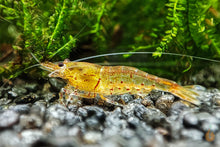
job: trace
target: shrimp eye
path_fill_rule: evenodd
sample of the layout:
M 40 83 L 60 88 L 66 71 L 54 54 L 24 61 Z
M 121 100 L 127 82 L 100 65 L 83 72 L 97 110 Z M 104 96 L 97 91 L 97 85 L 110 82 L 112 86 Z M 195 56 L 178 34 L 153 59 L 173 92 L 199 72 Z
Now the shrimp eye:
M 59 67 L 61 67 L 65 65 L 61 62 L 59 63 L 58 64 Z

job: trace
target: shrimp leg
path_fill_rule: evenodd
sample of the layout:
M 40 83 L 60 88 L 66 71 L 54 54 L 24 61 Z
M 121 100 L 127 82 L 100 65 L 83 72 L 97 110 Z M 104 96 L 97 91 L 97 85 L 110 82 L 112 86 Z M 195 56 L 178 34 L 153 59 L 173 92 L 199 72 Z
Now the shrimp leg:
M 61 104 L 66 105 L 70 104 L 77 103 L 79 99 L 79 97 L 82 98 L 86 98 L 91 99 L 96 97 L 97 95 L 97 93 L 93 92 L 81 91 L 75 88 L 70 85 L 67 84 L 64 88 L 62 88 L 59 94 L 59 100 Z M 121 106 L 122 108 L 122 105 L 114 101 L 109 99 L 110 98 L 107 98 L 101 94 L 99 94 L 100 98 L 104 101 L 111 104 L 118 106 Z
M 59 94 L 59 102 L 64 105 L 66 106 L 70 103 L 77 103 L 78 101 L 78 97 L 75 97 L 75 94 L 74 94 L 76 90 L 71 87 L 70 85 L 67 85 L 63 88 L 62 88 Z
M 64 88 L 62 88 L 59 94 L 60 99 L 59 97 L 59 99 L 61 103 L 67 103 L 65 104 L 72 103 L 76 103 L 79 97 L 84 98 L 90 98 L 88 99 L 94 98 L 98 95 L 97 94 L 93 92 L 81 91 L 80 90 L 75 88 L 72 86 L 67 84 Z
M 117 102 L 113 100 L 109 100 L 111 99 L 105 97 L 101 94 L 98 95 L 100 96 L 102 100 L 106 101 L 108 103 L 112 104 L 116 106 L 120 106 L 123 107 L 123 105 L 122 105 Z M 122 102 L 124 103 L 123 100 Z

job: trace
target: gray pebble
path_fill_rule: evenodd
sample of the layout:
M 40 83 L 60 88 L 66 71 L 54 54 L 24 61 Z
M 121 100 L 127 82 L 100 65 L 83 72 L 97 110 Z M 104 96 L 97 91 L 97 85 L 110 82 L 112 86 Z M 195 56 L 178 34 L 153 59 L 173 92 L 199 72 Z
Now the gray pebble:
M 32 92 L 36 92 L 38 89 L 38 84 L 36 83 L 28 83 L 24 85 L 24 89 L 25 87 L 28 91 Z
M 102 127 L 103 122 L 104 124 L 105 118 L 105 114 L 103 110 L 103 109 L 100 108 L 95 106 L 84 106 L 86 107 L 80 108 L 78 109 L 77 114 L 82 117 L 82 118 L 85 122 L 87 128 L 89 129 L 96 130 L 100 130 Z
M 172 104 L 170 110 L 169 108 L 168 116 L 173 115 L 178 115 L 184 111 L 189 110 L 189 107 L 188 107 L 184 104 L 179 101 L 175 102 Z
M 19 86 L 16 86 L 12 88 L 12 92 L 16 93 L 18 96 L 19 96 L 23 95 L 27 93 L 27 89 L 26 89 L 21 86 L 17 87 Z
M 88 129 L 87 130 L 86 125 L 84 121 L 82 121 L 78 123 L 77 122 L 76 127 L 80 128 L 80 132 L 82 132 L 82 134 L 86 133 Z
M 68 132 L 69 128 L 66 126 L 61 126 L 57 127 L 52 130 L 52 134 L 56 137 L 65 137 L 69 135 Z
M 130 138 L 128 141 L 127 139 L 126 147 L 142 147 L 143 145 L 143 144 L 139 138 L 137 137 L 134 137 Z
M 156 104 L 156 108 L 157 108 L 164 113 L 167 114 L 170 108 L 174 101 L 174 96 L 170 94 L 166 94 L 161 96 L 156 100 L 155 106 Z
M 169 127 L 168 127 L 170 130 L 170 134 L 172 139 L 175 140 L 179 140 L 180 138 L 180 132 L 183 127 L 184 126 L 180 123 L 182 122 L 176 121 L 169 121 Z
M 130 128 L 135 129 L 137 128 L 140 122 L 140 120 L 136 117 L 129 117 L 127 121 Z
M 25 130 L 23 131 L 22 131 L 20 135 L 21 135 L 21 141 L 26 144 L 32 144 L 38 140 L 45 135 L 39 130 Z
M 108 128 L 116 127 L 117 128 L 124 128 L 128 125 L 125 119 L 124 120 L 125 116 L 122 114 L 121 110 L 122 109 L 118 107 L 118 109 L 117 107 L 114 111 L 107 115 L 105 123 L 105 126 Z
M 108 137 L 100 141 L 101 146 L 104 147 L 124 147 L 128 145 L 128 141 L 121 137 L 122 136 L 117 135 L 113 135 L 113 136 Z
M 128 140 L 133 138 L 135 136 L 136 132 L 135 131 L 128 128 L 124 128 L 126 129 L 122 129 L 119 133 L 123 138 L 128 139 Z
M 213 116 L 217 118 L 219 121 L 220 119 L 220 109 L 218 109 L 213 112 Z
M 185 113 L 183 120 L 183 124 L 187 127 L 196 127 L 197 126 L 199 122 L 197 116 L 193 113 L 187 113 L 186 115 Z
M 13 146 L 20 147 L 25 145 L 23 144 L 22 144 L 19 138 L 19 134 L 18 134 L 15 132 L 11 130 L 7 130 L 0 133 L 0 146 L 3 147 L 15 147 Z
M 117 114 L 122 116 L 122 113 L 128 117 L 129 118 L 135 116 L 134 114 L 134 110 L 136 106 L 141 105 L 139 104 L 134 103 L 130 103 L 126 105 L 125 105 L 121 111 L 121 107 L 120 109 L 118 108 L 113 111 L 117 112 L 119 113 Z
M 101 123 L 104 122 L 106 116 L 102 108 L 101 108 L 94 106 L 84 106 L 86 107 L 82 107 L 87 110 L 88 116 L 88 117 L 93 116 L 95 116 Z
M 46 110 L 46 104 L 47 103 L 38 101 L 36 102 L 32 105 L 32 106 L 30 110 L 30 113 L 33 114 L 40 116 L 38 117 L 44 118 Z
M 148 95 L 146 98 L 145 96 L 143 100 L 141 100 L 141 104 L 145 106 L 146 107 L 154 107 L 154 103 L 150 98 Z M 138 104 L 140 104 L 139 102 Z
M 214 123 L 219 124 L 220 122 L 220 120 L 219 120 L 207 112 L 199 112 L 201 113 L 197 113 L 196 115 L 200 122 L 201 121 L 206 121 L 210 123 Z
M 173 143 L 168 143 L 168 145 L 166 146 L 173 147 L 197 147 L 195 146 L 204 147 L 211 147 L 211 144 L 209 142 L 205 141 L 198 140 L 200 141 L 195 140 L 191 141 L 193 140 L 178 140 L 180 141 L 171 142 Z
M 61 125 L 61 121 L 57 119 L 51 118 L 53 119 L 48 120 L 44 123 L 42 128 L 43 132 L 49 133 L 53 131 L 53 130 Z
M 156 101 L 162 94 L 162 92 L 161 91 L 153 90 L 152 90 L 149 95 L 150 95 L 150 98 L 154 101 Z
M 48 92 L 42 95 L 42 99 L 43 99 L 48 103 L 54 102 L 57 98 L 58 100 L 58 96 L 57 93 L 53 92 Z
M 105 116 L 106 117 L 104 112 L 103 109 L 100 108 L 95 106 L 86 106 L 82 108 L 80 108 L 78 109 L 77 114 L 83 118 L 81 119 L 85 121 L 85 124 L 88 129 L 95 130 L 99 130 L 103 128 L 103 126 L 102 126 L 105 120 Z
M 137 126 L 136 131 L 137 136 L 142 140 L 146 141 L 147 143 L 151 138 L 151 137 L 155 135 L 155 131 L 152 127 L 147 124 L 143 122 L 139 122 L 141 123 Z
M 33 144 L 32 143 L 32 147 L 81 147 L 83 146 L 78 143 L 79 142 L 76 138 L 70 137 L 53 137 L 55 136 L 52 137 L 42 138 L 38 140 Z
M 121 100 L 124 101 L 127 105 L 128 102 L 133 100 L 134 99 L 132 95 L 128 94 L 125 94 L 121 95 Z
M 205 102 L 205 104 L 207 108 L 201 108 L 204 109 L 205 111 L 210 109 L 213 102 L 212 98 L 214 94 L 210 92 L 203 92 L 199 98 L 204 104 Z
M 40 99 L 40 96 L 38 94 L 34 93 L 29 93 L 29 94 L 19 97 L 15 99 L 15 103 L 17 104 L 32 103 Z
M 86 143 L 91 144 L 97 143 L 98 141 L 102 140 L 102 134 L 99 132 L 91 131 L 86 132 L 83 136 L 83 139 Z
M 31 115 L 22 115 L 20 116 L 20 120 L 19 122 L 21 127 L 25 128 L 26 129 L 30 129 L 39 128 L 41 127 L 43 122 L 41 118 L 37 115 L 33 114 L 29 114 Z
M 215 94 L 212 99 L 214 105 L 219 106 L 220 106 L 220 93 L 216 94 Z
M 81 117 L 76 115 L 72 112 L 66 112 L 64 120 L 64 123 L 69 126 L 73 126 L 77 123 L 81 121 Z
M 166 143 L 163 138 L 162 135 L 158 134 L 156 134 L 150 137 L 149 138 L 145 143 L 145 146 L 151 146 L 154 147 L 152 146 L 159 147 L 166 147 L 166 144 L 164 143 Z
M 71 112 L 76 113 L 78 109 L 78 105 L 68 105 L 69 112 L 70 110 Z
M 202 123 L 200 127 L 202 130 L 202 131 L 206 132 L 210 131 L 216 133 L 219 129 L 219 125 L 215 123 L 212 123 L 206 121 L 202 122 Z
M 113 127 L 108 127 L 104 129 L 103 134 L 105 138 L 108 137 L 114 136 L 119 134 L 121 130 L 121 128 L 125 128 L 127 126 L 125 125 L 124 124 L 125 127 L 122 127 L 121 123 L 120 126 L 121 127 L 111 126 Z
M 7 98 L 0 98 L 0 105 L 6 105 L 12 102 L 12 100 Z
M 201 112 L 197 114 L 196 115 L 201 125 L 198 127 L 205 132 L 208 132 L 206 131 L 210 130 L 214 132 L 218 131 L 219 129 L 218 125 L 220 124 L 220 120 L 219 120 L 210 114 L 206 112 Z
M 64 122 L 66 113 L 68 110 L 65 106 L 58 104 L 57 104 L 50 106 L 46 111 L 46 116 L 45 116 L 47 120 L 52 119 L 58 119 L 62 122 Z
M 101 125 L 97 118 L 95 117 L 90 117 L 86 119 L 85 122 L 85 123 L 88 128 L 94 130 L 92 129 L 97 130 L 99 129 Z
M 185 138 L 183 139 L 197 140 L 202 140 L 203 138 L 203 134 L 204 136 L 203 132 L 200 131 L 196 129 L 184 129 L 182 130 L 181 131 L 181 137 Z
M 215 135 L 214 142 L 216 147 L 219 147 L 220 145 L 220 132 L 219 132 L 215 133 Z
M 80 136 L 81 132 L 82 133 L 79 127 L 75 126 L 74 126 L 68 129 L 68 135 L 71 136 Z
M 88 113 L 86 109 L 80 107 L 77 112 L 77 115 L 81 116 L 82 118 L 86 118 L 88 115 Z
M 15 112 L 11 110 L 7 110 L 0 112 L 0 129 L 3 128 L 11 127 L 13 125 L 18 122 L 19 118 L 19 117 L 18 113 Z
M 102 147 L 121 147 L 121 145 L 119 145 L 116 141 L 112 141 L 107 139 L 105 141 L 101 141 L 101 143 L 100 143 Z
M 144 102 L 142 103 L 142 101 L 146 100 L 146 101 L 151 103 L 151 102 L 153 103 L 153 101 L 150 99 L 150 97 L 147 97 L 148 98 L 144 97 L 144 100 L 142 98 L 137 98 L 133 100 L 130 103 L 142 104 L 144 105 L 147 106 L 145 105 L 146 103 Z M 146 100 L 147 99 L 147 100 Z M 149 103 L 148 104 L 149 104 Z
M 147 108 L 142 105 L 137 105 L 134 109 L 134 113 L 136 117 L 137 117 L 141 120 L 143 120 L 147 122 L 148 123 L 156 125 L 156 124 L 162 122 L 160 121 L 166 117 L 164 113 L 163 114 L 160 110 L 153 108 Z
M 16 92 L 12 91 L 9 91 L 8 94 L 8 98 L 11 99 L 17 98 L 19 96 Z
M 19 105 L 11 106 L 8 108 L 20 114 L 28 114 L 30 111 L 30 105 L 28 104 L 17 104 Z
M 143 114 L 144 116 L 146 112 L 147 114 L 147 108 L 142 105 L 135 105 L 135 107 L 133 107 L 133 110 L 129 110 L 134 113 L 136 117 L 137 117 L 141 120 L 145 119 L 143 118 Z

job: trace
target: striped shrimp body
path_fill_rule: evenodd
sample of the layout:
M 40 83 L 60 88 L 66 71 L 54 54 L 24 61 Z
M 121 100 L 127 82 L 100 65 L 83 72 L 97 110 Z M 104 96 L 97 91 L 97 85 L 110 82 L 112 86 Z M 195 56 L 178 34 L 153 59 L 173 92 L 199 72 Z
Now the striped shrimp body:
M 107 97 L 111 95 L 119 95 L 127 93 L 140 95 L 142 96 L 147 95 L 150 91 L 154 90 L 158 90 L 162 91 L 169 92 L 178 97 L 193 104 L 198 105 L 201 103 L 197 98 L 198 94 L 190 90 L 179 85 L 175 82 L 149 74 L 138 69 L 133 67 L 123 66 L 103 66 L 95 64 L 84 62 L 71 62 L 66 60 L 62 63 L 56 64 L 48 62 L 42 63 L 41 64 L 44 69 L 51 71 L 48 77 L 59 77 L 67 81 L 67 86 L 63 89 L 66 93 L 65 97 L 71 99 L 73 94 L 85 98 L 93 98 L 97 96 L 97 93 L 104 100 L 111 103 L 115 103 Z M 63 95 L 60 95 L 60 96 L 62 100 Z

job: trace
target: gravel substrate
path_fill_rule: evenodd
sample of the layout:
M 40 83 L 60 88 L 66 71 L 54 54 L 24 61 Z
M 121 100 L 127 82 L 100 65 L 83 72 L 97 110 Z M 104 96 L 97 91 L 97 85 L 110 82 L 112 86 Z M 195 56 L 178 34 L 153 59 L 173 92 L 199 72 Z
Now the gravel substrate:
M 70 105 L 66 107 L 57 102 L 59 89 L 65 84 L 58 80 L 52 79 L 45 83 L 41 84 L 34 82 L 29 82 L 19 79 L 17 79 L 12 86 L 7 84 L 0 88 L 0 147 L 23 146 L 31 146 L 35 147 L 42 146 L 68 146 L 72 147 L 85 146 L 121 147 L 125 146 L 132 147 L 153 146 L 157 147 L 168 146 L 191 146 L 200 145 L 200 147 L 211 146 L 220 146 L 220 133 L 219 129 L 220 125 L 220 91 L 217 89 L 207 89 L 201 86 L 195 86 L 195 90 L 200 94 L 200 100 L 203 102 L 201 106 L 190 106 L 171 94 L 162 92 L 155 91 L 151 92 L 145 99 L 135 98 L 135 96 L 127 94 L 120 96 L 126 104 L 120 107 L 105 103 L 99 104 L 96 99 L 88 100 L 83 99 L 78 101 L 78 103 Z

